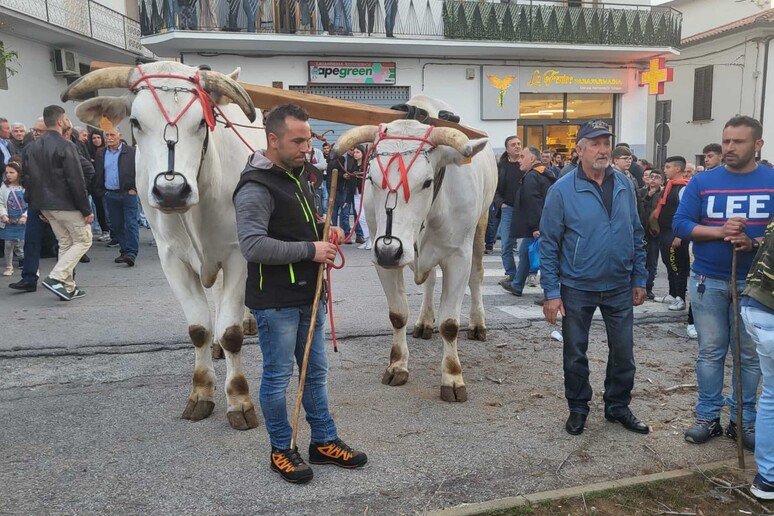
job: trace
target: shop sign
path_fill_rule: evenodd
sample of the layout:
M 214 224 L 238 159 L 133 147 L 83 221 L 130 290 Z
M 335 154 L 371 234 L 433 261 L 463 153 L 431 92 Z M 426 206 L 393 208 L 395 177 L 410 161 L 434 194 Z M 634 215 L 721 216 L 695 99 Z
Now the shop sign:
M 481 120 L 516 120 L 519 116 L 519 68 L 503 66 L 483 66 L 481 76 L 482 88 L 481 103 Z
M 525 93 L 547 93 L 551 92 L 564 93 L 624 93 L 628 90 L 629 69 L 584 68 L 570 68 L 558 67 L 554 68 L 532 67 L 520 67 L 520 92 Z
M 309 83 L 320 84 L 358 84 L 391 85 L 396 84 L 396 62 L 343 62 L 321 61 L 308 61 L 309 73 Z

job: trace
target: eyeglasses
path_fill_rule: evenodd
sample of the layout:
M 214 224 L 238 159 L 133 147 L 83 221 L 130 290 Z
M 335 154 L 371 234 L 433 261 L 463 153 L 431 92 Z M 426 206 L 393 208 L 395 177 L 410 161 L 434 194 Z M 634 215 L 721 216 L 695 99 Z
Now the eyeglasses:
M 39 133 L 44 132 L 40 129 L 37 129 L 33 128 L 32 131 L 34 133 Z

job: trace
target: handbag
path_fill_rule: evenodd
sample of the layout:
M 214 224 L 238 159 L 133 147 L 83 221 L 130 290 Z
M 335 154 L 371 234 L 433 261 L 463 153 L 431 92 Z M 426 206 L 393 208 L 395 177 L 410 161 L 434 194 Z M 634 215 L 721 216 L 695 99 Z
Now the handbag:
M 530 271 L 537 271 L 540 266 L 540 252 L 539 247 L 540 241 L 540 237 L 538 237 L 529 244 L 528 250 L 530 266 Z

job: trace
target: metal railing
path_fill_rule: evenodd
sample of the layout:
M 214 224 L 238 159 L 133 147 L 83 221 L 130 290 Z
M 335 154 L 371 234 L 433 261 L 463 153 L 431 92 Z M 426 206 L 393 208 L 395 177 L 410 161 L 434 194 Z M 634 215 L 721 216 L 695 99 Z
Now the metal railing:
M 639 5 L 615 4 L 576 0 L 521 0 L 509 2 L 502 0 L 140 0 L 140 24 L 143 37 L 174 30 L 312 34 L 330 34 L 349 35 L 361 33 L 414 38 L 541 42 L 562 42 L 578 44 L 611 44 L 633 46 L 679 46 L 682 14 L 673 9 Z
M 143 48 L 140 42 L 140 27 L 139 22 L 111 9 L 91 0 L 0 0 L 0 6 L 49 23 L 76 33 L 139 55 L 152 56 L 153 54 Z

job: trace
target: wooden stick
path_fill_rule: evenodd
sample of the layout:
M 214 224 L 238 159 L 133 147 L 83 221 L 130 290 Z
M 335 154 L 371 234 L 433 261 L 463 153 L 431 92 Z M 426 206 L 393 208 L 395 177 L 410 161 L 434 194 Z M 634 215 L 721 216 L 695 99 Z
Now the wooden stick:
M 240 83 L 251 98 L 258 109 L 271 109 L 281 104 L 294 103 L 304 108 L 312 118 L 334 122 L 344 123 L 352 125 L 376 125 L 406 118 L 407 114 L 401 111 L 368 105 L 311 94 L 244 83 Z M 465 126 L 457 123 L 430 117 L 427 122 L 435 126 L 456 128 L 471 138 L 480 138 L 487 137 L 487 133 L 480 130 Z M 94 71 L 99 69 L 126 65 L 107 62 L 93 61 L 90 66 L 90 70 Z
M 324 276 L 325 266 L 324 262 L 319 264 L 315 293 L 312 308 L 311 319 L 300 372 L 300 377 L 292 425 L 292 432 L 290 449 L 295 449 L 301 405 L 305 385 L 305 381 L 308 367 L 308 362 L 311 346 L 315 331 L 315 325 L 322 288 Z M 338 178 L 338 169 L 333 169 L 331 181 L 331 189 L 323 232 L 322 241 L 327 243 L 329 236 L 336 195 Z
M 736 273 L 737 275 L 737 257 L 738 253 L 735 246 L 733 247 L 732 262 L 731 281 L 732 301 L 734 316 L 734 372 L 736 376 L 736 390 L 737 394 L 736 399 L 736 438 L 737 452 L 739 468 L 744 471 L 745 469 L 745 464 L 743 442 L 743 395 L 741 361 L 740 328 L 739 298 L 738 298 Z

